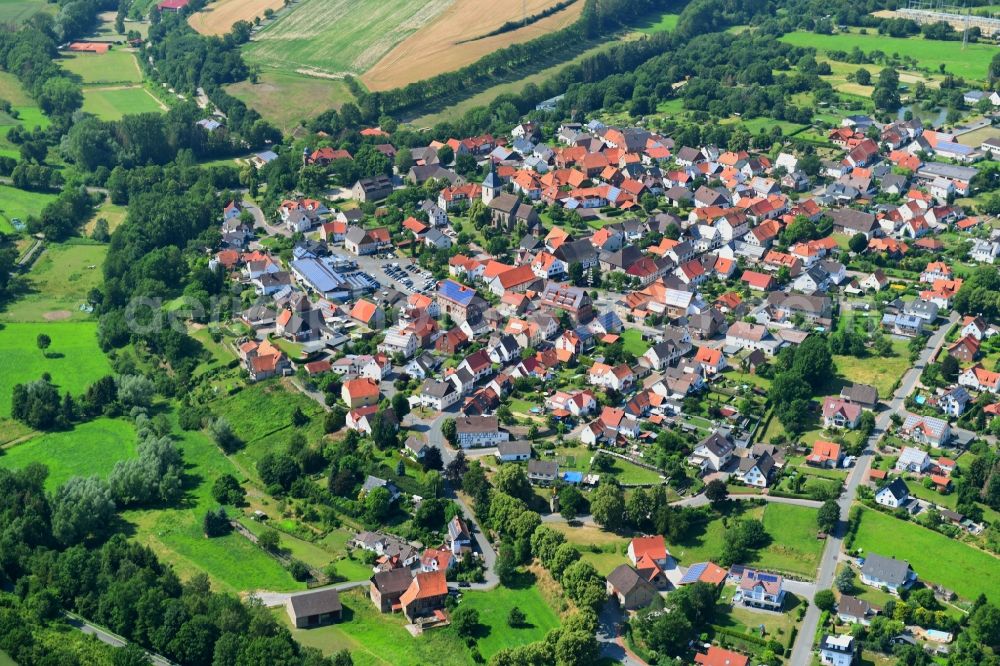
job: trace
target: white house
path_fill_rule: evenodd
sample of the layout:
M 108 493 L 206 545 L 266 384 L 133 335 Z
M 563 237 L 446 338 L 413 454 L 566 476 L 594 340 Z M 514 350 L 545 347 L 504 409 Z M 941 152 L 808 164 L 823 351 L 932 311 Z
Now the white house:
M 820 662 L 827 666 L 851 666 L 855 657 L 856 650 L 854 637 L 850 634 L 842 634 L 838 635 L 825 635 L 819 646 Z
M 901 472 L 922 473 L 930 467 L 931 461 L 928 454 L 920 449 L 912 447 L 904 447 L 900 455 L 895 464 L 894 469 Z
M 706 472 L 718 471 L 724 468 L 731 460 L 735 447 L 731 440 L 718 432 L 714 432 L 697 445 L 689 461 Z
M 456 419 L 457 444 L 463 449 L 495 446 L 510 439 L 510 434 L 506 431 L 500 430 L 497 416 L 467 416 Z
M 893 509 L 899 508 L 909 500 L 909 493 L 908 488 L 901 478 L 897 477 L 877 491 L 875 495 L 875 501 L 879 504 Z

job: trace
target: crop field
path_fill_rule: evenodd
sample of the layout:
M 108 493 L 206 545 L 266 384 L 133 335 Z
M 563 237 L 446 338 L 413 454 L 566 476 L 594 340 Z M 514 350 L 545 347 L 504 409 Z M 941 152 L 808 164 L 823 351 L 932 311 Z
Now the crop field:
M 118 120 L 127 114 L 136 114 L 152 112 L 162 112 L 166 107 L 149 92 L 140 86 L 128 86 L 126 87 L 89 88 L 84 90 L 84 99 L 83 110 L 105 120 Z
M 234 23 L 240 20 L 253 21 L 255 17 L 264 17 L 265 10 L 271 9 L 276 11 L 284 6 L 284 0 L 220 0 L 206 5 L 204 9 L 191 15 L 188 20 L 192 28 L 204 35 L 222 35 L 229 32 Z
M 143 79 L 133 53 L 119 49 L 114 49 L 104 54 L 76 53 L 63 54 L 58 62 L 66 70 L 79 76 L 84 85 L 99 84 L 103 85 L 110 84 L 138 83 Z
M 19 219 L 23 222 L 30 215 L 38 216 L 44 206 L 56 198 L 54 194 L 31 192 L 14 188 L 4 185 L 0 185 L 0 230 L 9 233 L 13 231 L 12 220 Z
M 264 65 L 277 66 L 287 71 L 310 70 L 336 75 L 364 72 L 401 41 L 434 20 L 449 4 L 449 0 L 402 0 L 390 3 L 373 0 L 303 0 L 287 14 L 261 30 L 244 51 L 249 61 Z
M 261 74 L 257 84 L 245 81 L 227 86 L 227 92 L 243 101 L 285 132 L 290 132 L 303 120 L 314 117 L 331 108 L 339 108 L 345 103 L 353 100 L 353 96 L 343 81 L 306 75 L 267 68 Z
M 554 14 L 516 30 L 489 37 L 457 43 L 493 31 L 508 21 L 522 19 L 522 3 L 490 0 L 456 0 L 437 19 L 402 41 L 363 74 L 361 80 L 371 90 L 386 90 L 460 68 L 511 44 L 523 42 L 554 32 L 572 23 L 579 17 L 585 3 L 581 0 Z M 555 4 L 554 0 L 527 0 L 523 3 L 529 16 Z
M 154 549 L 162 559 L 172 565 L 181 578 L 185 579 L 202 572 L 207 574 L 215 587 L 234 593 L 256 590 L 291 590 L 303 588 L 272 558 L 246 539 L 234 533 L 221 537 L 206 539 L 202 531 L 202 520 L 206 511 L 217 506 L 211 495 L 211 486 L 219 476 L 228 473 L 241 478 L 241 473 L 204 433 L 193 431 L 181 431 L 177 443 L 183 455 L 186 468 L 184 483 L 186 494 L 185 501 L 168 509 L 128 511 L 122 516 L 135 526 L 135 538 Z
M 52 491 L 73 476 L 87 476 L 96 475 L 104 477 L 112 470 L 116 462 L 136 456 L 136 438 L 134 429 L 131 423 L 123 419 L 99 418 L 93 421 L 79 424 L 70 431 L 46 433 L 6 449 L 0 457 L 0 467 L 11 469 L 23 468 L 31 463 L 43 463 L 49 468 L 49 475 L 46 481 L 46 489 Z
M 92 382 L 111 373 L 110 363 L 97 344 L 97 322 L 49 322 L 45 323 L 9 323 L 0 325 L 0 349 L 4 350 L 3 372 L 0 372 L 0 417 L 10 416 L 11 398 L 14 385 L 37 380 L 47 371 L 61 392 L 69 391 L 72 395 L 80 395 Z M 45 357 L 37 347 L 36 340 L 39 333 L 47 334 L 52 340 Z
M 0 321 L 41 322 L 88 318 L 92 315 L 80 311 L 79 306 L 86 302 L 87 293 L 100 284 L 102 277 L 101 267 L 107 252 L 106 244 L 51 244 L 35 262 L 26 276 L 27 293 L 11 304 L 7 310 L 0 313 Z
M 1000 564 L 998 558 L 916 524 L 871 510 L 864 510 L 855 542 L 855 547 L 863 549 L 863 553 L 873 553 L 907 560 L 922 581 L 939 584 L 954 591 L 966 600 L 973 600 L 981 592 L 994 603 L 1000 601 L 1000 583 L 995 574 Z
M 855 46 L 867 53 L 878 50 L 890 55 L 895 54 L 916 58 L 922 67 L 937 71 L 939 64 L 944 64 L 947 72 L 972 80 L 984 80 L 992 57 L 996 52 L 996 47 L 987 44 L 971 43 L 963 51 L 961 41 L 943 41 L 914 38 L 894 38 L 876 34 L 843 33 L 832 35 L 824 35 L 803 31 L 796 31 L 780 37 L 783 41 L 798 46 L 815 48 L 821 52 L 833 50 L 851 51 Z

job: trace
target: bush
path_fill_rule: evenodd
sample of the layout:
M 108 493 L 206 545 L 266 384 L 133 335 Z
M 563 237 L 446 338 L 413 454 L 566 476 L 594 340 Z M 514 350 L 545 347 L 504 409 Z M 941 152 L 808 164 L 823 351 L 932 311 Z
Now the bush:
M 288 566 L 288 570 L 294 579 L 300 582 L 304 582 L 312 577 L 309 569 L 307 565 L 301 561 L 293 558 Z

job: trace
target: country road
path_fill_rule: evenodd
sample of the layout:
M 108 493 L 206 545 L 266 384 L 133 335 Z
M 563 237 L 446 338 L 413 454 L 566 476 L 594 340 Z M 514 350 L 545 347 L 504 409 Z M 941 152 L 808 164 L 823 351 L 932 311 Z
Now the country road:
M 938 350 L 952 324 L 958 321 L 958 315 L 953 312 L 947 323 L 942 325 L 929 340 L 918 360 L 904 375 L 896 392 L 887 403 L 888 407 L 876 416 L 876 425 L 867 443 L 865 451 L 858 459 L 846 482 L 846 490 L 838 501 L 840 508 L 840 519 L 834 532 L 827 539 L 815 584 L 815 590 L 828 589 L 832 587 L 847 525 L 848 514 L 857 494 L 857 489 L 866 477 L 873 453 L 880 439 L 890 425 L 891 416 L 902 410 L 906 398 L 914 389 L 924 368 Z M 809 666 L 812 662 L 812 646 L 819 624 L 821 613 L 809 598 L 809 604 L 790 656 L 790 666 Z
M 67 623 L 81 632 L 87 635 L 92 635 L 98 640 L 113 647 L 119 648 L 127 646 L 129 641 L 118 635 L 91 623 L 79 616 L 69 613 L 64 613 Z M 151 663 L 155 666 L 175 666 L 173 662 L 157 654 L 147 652 Z

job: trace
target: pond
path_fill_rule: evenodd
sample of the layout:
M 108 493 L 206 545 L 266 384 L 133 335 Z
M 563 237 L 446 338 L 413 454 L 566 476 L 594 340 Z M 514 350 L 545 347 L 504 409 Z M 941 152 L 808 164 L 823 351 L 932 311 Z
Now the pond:
M 897 115 L 898 120 L 904 120 L 907 111 L 911 111 L 914 117 L 920 119 L 925 126 L 932 127 L 940 127 L 946 124 L 948 112 L 948 108 L 940 108 L 926 109 L 918 105 L 906 105 L 899 108 Z

